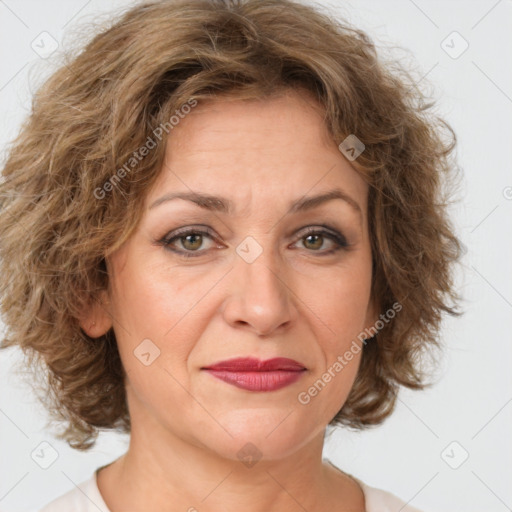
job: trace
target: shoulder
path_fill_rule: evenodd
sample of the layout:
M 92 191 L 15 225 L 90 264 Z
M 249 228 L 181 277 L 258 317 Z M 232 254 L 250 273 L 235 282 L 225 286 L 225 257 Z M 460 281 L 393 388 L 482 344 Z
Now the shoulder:
M 422 511 L 408 504 L 394 494 L 384 490 L 370 486 L 353 476 L 352 476 L 359 484 L 363 491 L 365 498 L 365 504 L 366 512 L 422 512 Z
M 96 473 L 93 473 L 88 479 L 79 484 L 69 491 L 48 503 L 42 508 L 34 512 L 110 512 L 105 503 L 98 489 L 96 481 Z
M 365 512 L 422 512 L 422 511 L 408 504 L 395 495 L 387 491 L 367 485 L 367 484 L 358 478 L 342 470 L 327 458 L 325 461 L 336 470 L 357 483 L 361 489 L 362 489 L 365 501 Z

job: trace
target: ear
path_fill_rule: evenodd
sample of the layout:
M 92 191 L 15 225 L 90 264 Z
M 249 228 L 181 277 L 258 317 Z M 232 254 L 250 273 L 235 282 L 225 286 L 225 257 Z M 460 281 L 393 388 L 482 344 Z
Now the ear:
M 113 326 L 112 317 L 110 310 L 110 303 L 107 290 L 102 290 L 99 295 L 92 300 L 87 310 L 79 320 L 80 327 L 90 338 L 97 338 L 102 336 Z

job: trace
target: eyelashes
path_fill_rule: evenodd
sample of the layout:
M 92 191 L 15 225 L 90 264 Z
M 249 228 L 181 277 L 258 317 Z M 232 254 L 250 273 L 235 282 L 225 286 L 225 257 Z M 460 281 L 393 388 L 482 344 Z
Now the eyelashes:
M 183 241 L 189 237 L 193 238 L 192 244 L 198 237 L 202 245 L 203 241 L 203 238 L 207 237 L 211 240 L 215 240 L 216 236 L 210 228 L 202 227 L 204 228 L 188 227 L 179 229 L 167 235 L 162 239 L 158 243 L 168 250 L 186 258 L 197 257 L 205 254 L 205 250 L 198 251 L 176 248 L 174 244 L 178 240 L 183 246 Z M 223 247 L 217 247 L 220 249 Z
M 187 226 L 173 231 L 156 242 L 156 244 L 162 246 L 167 250 L 184 258 L 196 258 L 204 255 L 216 249 L 224 249 L 227 247 L 221 243 L 216 244 L 218 238 L 210 228 L 205 226 Z M 307 252 L 320 257 L 330 255 L 341 250 L 349 248 L 350 244 L 347 241 L 344 235 L 332 227 L 324 225 L 310 226 L 299 231 L 296 236 L 297 240 L 294 245 L 301 242 L 302 246 L 298 249 L 303 249 Z M 318 245 L 324 246 L 326 241 L 330 242 L 330 246 L 327 250 L 323 249 L 317 249 Z M 210 247 L 204 248 L 205 239 L 210 241 Z M 308 248 L 305 244 L 311 244 L 315 248 Z M 181 248 L 176 246 L 181 244 Z

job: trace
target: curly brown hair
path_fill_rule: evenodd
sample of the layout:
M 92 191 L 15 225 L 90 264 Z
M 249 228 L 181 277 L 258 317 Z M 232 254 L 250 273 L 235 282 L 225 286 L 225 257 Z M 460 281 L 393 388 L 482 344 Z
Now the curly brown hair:
M 131 432 L 123 370 L 113 330 L 94 340 L 80 328 L 79 318 L 109 284 L 105 258 L 123 244 L 137 226 L 145 196 L 159 174 L 165 150 L 165 138 L 113 186 L 104 187 L 114 174 L 182 104 L 227 95 L 243 99 L 268 98 L 284 88 L 309 91 L 325 109 L 325 124 L 337 145 L 352 133 L 364 143 L 365 150 L 357 159 L 357 169 L 369 184 L 368 210 L 373 261 L 372 294 L 382 312 L 399 302 L 403 310 L 364 347 L 360 367 L 347 401 L 330 423 L 360 429 L 381 423 L 393 410 L 399 385 L 418 390 L 428 385 L 422 367 L 426 349 L 440 348 L 439 329 L 443 312 L 459 316 L 452 266 L 465 248 L 455 235 L 446 211 L 448 192 L 456 168 L 450 156 L 457 140 L 450 126 L 433 111 L 434 101 L 429 101 L 409 73 L 395 61 L 379 58 L 374 44 L 366 34 L 317 7 L 290 0 L 163 0 L 142 3 L 128 10 L 94 36 L 77 55 L 70 53 L 61 67 L 43 84 L 33 98 L 32 110 L 6 157 L 0 189 L 0 309 L 6 328 L 1 348 L 18 345 L 26 356 L 24 364 L 43 379 L 37 389 L 51 417 L 66 424 L 58 436 L 75 449 L 86 450 L 93 446 L 101 428 Z

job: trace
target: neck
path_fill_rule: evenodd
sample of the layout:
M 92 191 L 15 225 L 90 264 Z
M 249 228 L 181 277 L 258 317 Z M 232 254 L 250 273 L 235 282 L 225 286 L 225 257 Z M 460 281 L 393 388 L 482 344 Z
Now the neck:
M 362 491 L 353 480 L 322 461 L 322 454 L 325 430 L 321 430 L 302 446 L 283 457 L 270 459 L 246 446 L 246 453 L 255 457 L 242 460 L 225 457 L 205 446 L 195 439 L 171 431 L 146 413 L 137 417 L 136 411 L 131 408 L 132 426 L 129 449 L 122 457 L 98 472 L 98 488 L 111 512 L 157 510 L 162 512 L 222 510 L 228 512 L 243 510 L 249 512 L 285 512 L 303 509 L 313 512 L 329 509 L 343 510 L 355 503 L 364 506 Z M 365 510 L 355 507 L 350 510 Z

